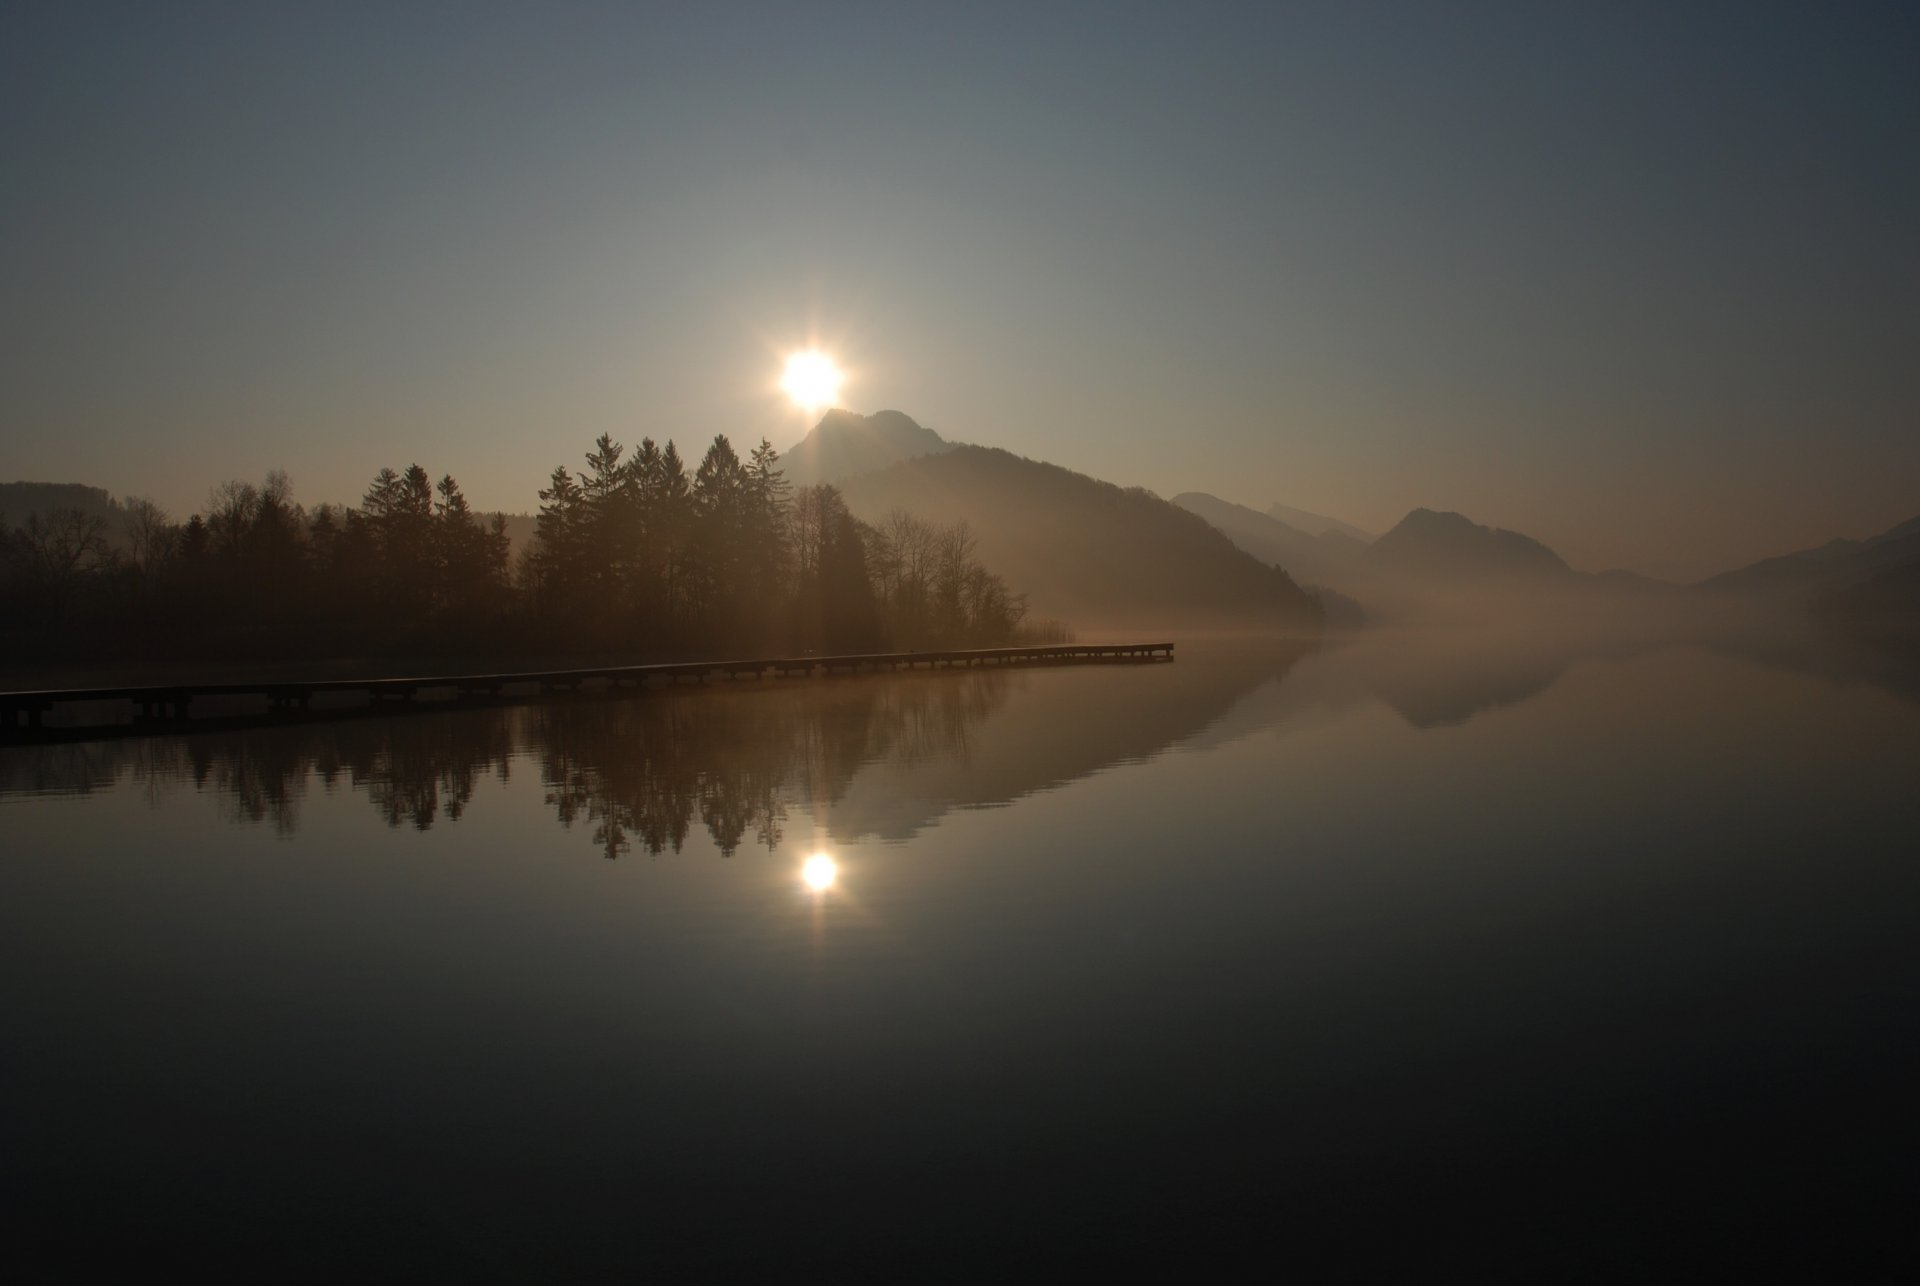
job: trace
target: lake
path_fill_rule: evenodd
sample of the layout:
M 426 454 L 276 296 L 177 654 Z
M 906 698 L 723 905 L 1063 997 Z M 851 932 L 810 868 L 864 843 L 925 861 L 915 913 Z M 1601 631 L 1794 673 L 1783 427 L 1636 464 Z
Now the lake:
M 1899 655 L 1816 648 L 1385 631 L 1342 645 L 1183 643 L 1177 663 L 780 681 L 256 729 L 0 748 L 0 1129 L 9 1258 L 54 1281 L 185 1268 L 256 1279 L 515 1280 L 610 1276 L 955 1280 L 1058 1278 L 1075 1266 L 1172 1278 L 1359 1277 L 1459 1266 L 1564 1279 L 1692 1256 L 1721 1267 L 1815 1246 L 1836 1277 L 1865 1271 L 1873 1233 L 1904 1220 L 1913 1180 L 1916 999 L 1920 999 L 1920 679 Z

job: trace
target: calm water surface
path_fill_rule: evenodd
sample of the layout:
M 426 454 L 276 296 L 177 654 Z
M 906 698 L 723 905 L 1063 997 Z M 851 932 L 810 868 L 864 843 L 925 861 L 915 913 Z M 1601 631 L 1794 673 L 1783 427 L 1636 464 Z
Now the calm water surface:
M 1176 665 L 942 674 L 770 684 L 228 733 L 0 749 L 0 1150 L 10 1258 L 56 1280 L 175 1266 L 286 1277 L 491 1280 L 644 1274 L 964 1280 L 1046 1278 L 1093 1259 L 1162 1276 L 1319 1278 L 1463 1263 L 1564 1277 L 1665 1261 L 1680 1246 L 1728 1264 L 1816 1244 L 1837 1272 L 1864 1267 L 1876 1224 L 1902 1219 L 1914 1176 L 1915 999 L 1920 997 L 1920 682 L 1898 664 L 1793 651 L 1379 635 L 1345 647 L 1185 646 Z M 813 854 L 835 864 L 824 890 L 802 878 Z

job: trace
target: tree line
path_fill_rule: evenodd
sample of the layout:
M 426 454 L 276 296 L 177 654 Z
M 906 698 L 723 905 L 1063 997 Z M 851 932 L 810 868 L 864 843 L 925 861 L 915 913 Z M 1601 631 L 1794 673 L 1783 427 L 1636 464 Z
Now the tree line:
M 557 466 L 542 489 L 534 535 L 515 558 L 505 517 L 477 515 L 451 474 L 436 479 L 420 464 L 379 470 L 357 505 L 300 505 L 284 472 L 212 487 L 206 506 L 179 522 L 150 499 L 118 501 L 108 513 L 63 507 L 0 524 L 0 639 L 10 660 L 238 659 L 607 654 L 643 660 L 725 653 L 841 652 L 1005 644 L 1022 637 L 1025 601 L 979 561 L 965 523 L 941 526 L 895 511 L 876 525 L 857 520 L 831 484 L 791 488 L 765 440 L 743 460 L 722 434 L 690 471 L 674 443 L 644 439 L 633 452 L 602 434 L 577 470 Z

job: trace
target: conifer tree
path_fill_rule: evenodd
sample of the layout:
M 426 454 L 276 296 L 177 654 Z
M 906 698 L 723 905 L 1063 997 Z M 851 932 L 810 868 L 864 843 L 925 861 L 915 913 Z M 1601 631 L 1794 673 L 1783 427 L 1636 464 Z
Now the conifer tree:
M 586 530 L 586 502 L 583 490 L 564 466 L 558 466 L 552 473 L 549 486 L 538 493 L 541 502 L 536 527 L 540 550 L 534 565 L 538 581 L 537 589 L 549 609 L 572 606 L 579 575 L 581 546 Z

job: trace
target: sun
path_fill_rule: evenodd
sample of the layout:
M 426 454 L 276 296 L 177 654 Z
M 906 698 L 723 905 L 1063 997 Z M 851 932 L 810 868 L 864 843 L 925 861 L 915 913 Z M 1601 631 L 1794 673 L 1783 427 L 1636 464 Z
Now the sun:
M 809 413 L 835 405 L 844 376 L 834 361 L 828 354 L 816 349 L 809 349 L 792 354 L 787 360 L 780 386 L 796 407 Z

